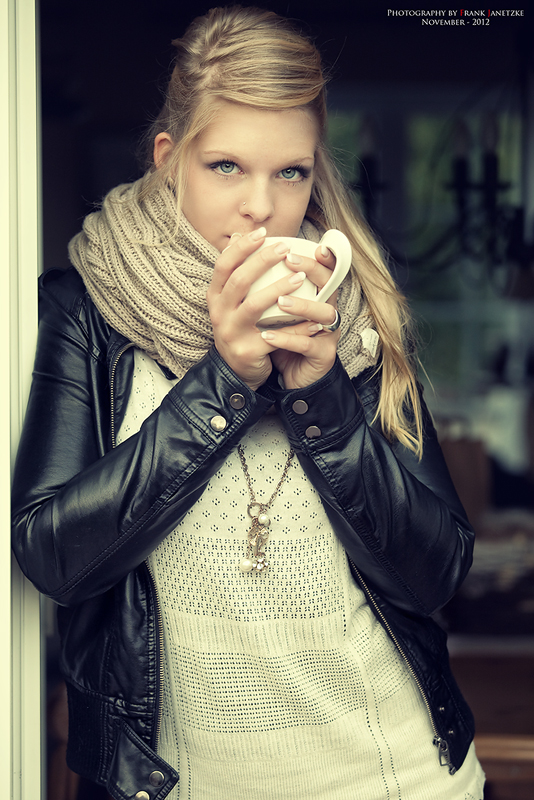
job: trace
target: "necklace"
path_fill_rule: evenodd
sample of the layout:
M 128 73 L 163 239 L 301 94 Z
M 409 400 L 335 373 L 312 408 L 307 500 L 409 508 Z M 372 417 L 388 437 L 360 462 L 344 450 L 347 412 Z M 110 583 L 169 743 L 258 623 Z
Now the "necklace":
M 256 500 L 250 474 L 245 459 L 243 447 L 239 445 L 237 449 L 248 488 L 250 499 L 247 509 L 248 515 L 252 521 L 247 535 L 246 552 L 244 557 L 239 563 L 239 568 L 243 573 L 265 571 L 268 566 L 265 560 L 266 556 L 263 549 L 269 539 L 269 528 L 271 520 L 267 513 L 286 478 L 295 452 L 291 449 L 281 477 L 270 498 L 266 503 L 261 503 Z

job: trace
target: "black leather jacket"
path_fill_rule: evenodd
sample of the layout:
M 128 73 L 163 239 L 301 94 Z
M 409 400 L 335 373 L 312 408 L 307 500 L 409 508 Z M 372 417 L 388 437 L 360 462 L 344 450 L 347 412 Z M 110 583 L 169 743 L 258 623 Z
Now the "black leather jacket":
M 75 271 L 45 273 L 40 283 L 40 329 L 32 389 L 15 470 L 13 504 L 14 548 L 22 570 L 40 591 L 57 601 L 62 648 L 61 665 L 68 687 L 70 714 L 68 761 L 73 770 L 106 786 L 114 798 L 164 799 L 179 776 L 156 755 L 159 728 L 161 627 L 157 596 L 145 559 L 198 499 L 210 479 L 245 433 L 274 403 L 304 470 L 318 491 L 336 533 L 344 545 L 354 573 L 371 606 L 401 652 L 423 696 L 435 733 L 436 755 L 452 772 L 461 766 L 473 735 L 473 719 L 449 670 L 445 635 L 430 616 L 453 596 L 471 564 L 473 534 L 451 482 L 430 419 L 425 410 L 425 450 L 421 461 L 399 444 L 391 446 L 373 423 L 380 380 L 369 370 L 351 382 L 338 360 L 325 378 L 302 390 L 282 391 L 275 376 L 255 393 L 242 383 L 213 348 L 173 389 L 136 434 L 115 448 L 114 437 L 123 416 L 132 381 L 134 347 L 102 320 Z M 226 420 L 224 425 L 211 425 L 214 416 Z

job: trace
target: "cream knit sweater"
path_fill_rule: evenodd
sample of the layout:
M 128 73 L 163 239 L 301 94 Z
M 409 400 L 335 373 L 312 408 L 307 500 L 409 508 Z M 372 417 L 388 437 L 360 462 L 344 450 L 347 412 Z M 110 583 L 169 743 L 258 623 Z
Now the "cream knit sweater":
M 159 754 L 178 769 L 181 781 L 169 796 L 169 800 L 312 800 L 482 800 L 483 776 L 472 749 L 463 768 L 452 776 L 440 765 L 427 712 L 407 668 L 352 579 L 343 549 L 334 535 L 319 498 L 295 459 L 272 509 L 271 535 L 266 550 L 270 568 L 266 574 L 242 574 L 237 567 L 246 545 L 248 491 L 237 453 L 232 454 L 208 485 L 202 497 L 149 559 L 160 597 L 165 635 L 164 701 Z M 267 415 L 242 439 L 257 499 L 269 498 L 282 472 L 289 448 L 279 418 Z M 120 441 L 134 434 L 172 385 L 149 357 L 137 350 L 134 382 Z

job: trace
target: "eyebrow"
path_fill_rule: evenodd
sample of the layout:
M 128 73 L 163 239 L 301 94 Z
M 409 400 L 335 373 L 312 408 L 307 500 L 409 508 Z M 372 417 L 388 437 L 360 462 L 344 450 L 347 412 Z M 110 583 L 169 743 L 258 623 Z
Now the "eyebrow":
M 216 149 L 216 150 L 201 151 L 204 156 L 220 156 L 236 162 L 241 162 L 242 158 L 225 150 Z M 298 164 L 307 161 L 315 162 L 315 157 L 307 155 L 307 156 L 291 158 L 285 159 L 284 163 Z

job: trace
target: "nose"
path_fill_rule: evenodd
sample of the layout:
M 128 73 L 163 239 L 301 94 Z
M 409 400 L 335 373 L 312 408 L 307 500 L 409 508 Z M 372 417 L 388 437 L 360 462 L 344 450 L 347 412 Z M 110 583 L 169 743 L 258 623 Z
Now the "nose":
M 269 187 L 263 181 L 248 185 L 239 209 L 241 216 L 250 218 L 256 224 L 263 223 L 273 216 L 274 212 L 274 200 Z

